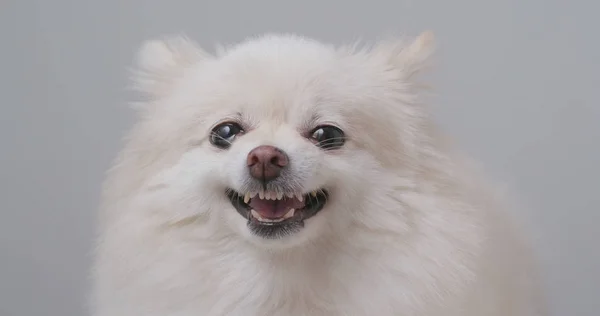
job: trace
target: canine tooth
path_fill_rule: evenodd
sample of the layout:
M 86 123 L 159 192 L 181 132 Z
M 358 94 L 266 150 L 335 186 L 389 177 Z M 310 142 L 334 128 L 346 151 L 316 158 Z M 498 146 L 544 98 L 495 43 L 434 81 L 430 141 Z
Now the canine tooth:
M 317 192 L 316 191 L 312 191 L 311 194 L 314 198 L 315 197 L 317 196 Z
M 262 217 L 253 209 L 251 209 L 251 212 L 252 216 L 256 218 L 256 219 L 260 219 Z
M 285 219 L 293 217 L 295 213 L 295 209 L 291 208 L 293 209 L 291 209 L 282 217 Z
M 244 197 L 244 203 L 246 203 L 246 204 L 250 201 L 251 197 L 251 194 L 250 193 L 246 193 Z
M 298 194 L 297 192 L 296 197 L 300 202 L 303 202 L 303 195 L 299 193 Z

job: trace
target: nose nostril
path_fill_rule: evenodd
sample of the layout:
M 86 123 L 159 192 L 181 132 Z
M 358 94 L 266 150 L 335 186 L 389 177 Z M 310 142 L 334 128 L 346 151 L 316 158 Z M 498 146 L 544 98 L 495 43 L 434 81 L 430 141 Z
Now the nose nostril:
M 284 156 L 280 156 L 282 157 L 278 157 L 274 163 L 278 166 L 284 168 L 282 167 L 286 167 L 288 164 L 288 159 Z
M 249 166 L 253 166 L 260 162 L 259 161 L 260 159 L 255 155 L 249 155 L 247 162 L 248 167 Z
M 247 165 L 249 168 L 250 174 L 255 178 L 264 181 L 269 181 L 275 179 L 280 175 L 281 169 L 288 165 L 288 159 L 285 153 L 276 147 L 270 146 L 260 146 L 255 148 L 248 154 L 247 161 Z
M 276 156 L 275 156 L 271 158 L 270 163 L 277 166 L 282 167 L 281 161 L 280 157 Z

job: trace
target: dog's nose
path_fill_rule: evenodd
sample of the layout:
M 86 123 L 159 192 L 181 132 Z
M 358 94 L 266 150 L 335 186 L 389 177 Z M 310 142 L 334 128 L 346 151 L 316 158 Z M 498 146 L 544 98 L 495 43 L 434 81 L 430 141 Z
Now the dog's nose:
M 288 157 L 281 149 L 271 146 L 259 146 L 250 151 L 247 158 L 247 164 L 251 176 L 264 182 L 270 181 L 276 178 L 280 175 L 282 169 L 287 166 L 289 162 Z

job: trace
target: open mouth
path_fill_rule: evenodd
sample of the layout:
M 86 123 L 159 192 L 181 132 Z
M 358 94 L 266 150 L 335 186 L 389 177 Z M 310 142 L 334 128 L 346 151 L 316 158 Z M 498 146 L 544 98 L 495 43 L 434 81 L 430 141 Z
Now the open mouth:
M 318 213 L 327 204 L 328 192 L 322 189 L 313 191 L 306 194 L 299 193 L 269 192 L 248 192 L 244 194 L 239 193 L 229 188 L 226 193 L 232 204 L 239 214 L 248 219 L 248 226 L 254 234 L 265 238 L 274 239 L 283 237 L 294 233 L 301 229 L 304 225 L 304 221 Z

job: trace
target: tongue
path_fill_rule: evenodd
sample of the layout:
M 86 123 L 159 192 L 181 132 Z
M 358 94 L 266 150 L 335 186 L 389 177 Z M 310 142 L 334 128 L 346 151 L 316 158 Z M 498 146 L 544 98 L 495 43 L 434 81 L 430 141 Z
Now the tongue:
M 271 200 L 261 199 L 257 197 L 249 201 L 249 206 L 257 212 L 260 216 L 264 218 L 275 219 L 283 217 L 291 208 L 300 209 L 304 207 L 305 203 L 300 201 L 295 198 L 285 198 L 281 200 Z

